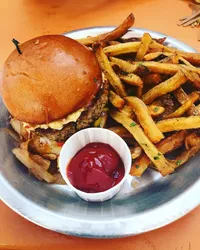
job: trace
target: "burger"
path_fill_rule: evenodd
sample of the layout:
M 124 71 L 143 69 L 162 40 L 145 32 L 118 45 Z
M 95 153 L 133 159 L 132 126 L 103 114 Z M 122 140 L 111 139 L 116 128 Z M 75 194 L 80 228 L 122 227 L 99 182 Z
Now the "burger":
M 9 56 L 3 67 L 0 89 L 4 103 L 11 115 L 11 125 L 24 141 L 36 138 L 40 143 L 46 141 L 53 143 L 61 143 L 77 131 L 90 126 L 100 117 L 108 101 L 108 89 L 102 78 L 102 73 L 100 67 L 93 51 L 73 39 L 60 35 L 44 35 L 28 41 L 20 45 L 20 50 L 15 49 Z M 44 155 L 46 154 L 36 147 L 32 147 L 39 154 Z
M 4 64 L 1 85 L 1 94 L 5 105 L 13 118 L 21 122 L 27 131 L 40 136 L 44 136 L 52 140 L 59 141 L 64 141 L 78 130 L 88 127 L 100 116 L 108 100 L 108 91 L 104 88 L 101 70 L 93 51 L 74 40 L 61 35 L 45 35 L 28 41 L 20 45 L 21 54 L 15 49 L 10 55 Z

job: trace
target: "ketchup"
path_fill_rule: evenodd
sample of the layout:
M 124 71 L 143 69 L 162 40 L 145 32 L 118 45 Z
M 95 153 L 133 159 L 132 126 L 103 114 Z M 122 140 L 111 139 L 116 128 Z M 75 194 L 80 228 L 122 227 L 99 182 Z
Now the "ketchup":
M 120 182 L 124 176 L 125 171 L 123 163 L 119 155 L 110 145 L 103 143 L 89 143 L 79 151 L 77 153 L 72 159 L 67 167 L 67 175 L 72 185 L 76 188 L 82 191 L 89 193 L 93 193 L 102 192 L 107 190 L 111 188 Z

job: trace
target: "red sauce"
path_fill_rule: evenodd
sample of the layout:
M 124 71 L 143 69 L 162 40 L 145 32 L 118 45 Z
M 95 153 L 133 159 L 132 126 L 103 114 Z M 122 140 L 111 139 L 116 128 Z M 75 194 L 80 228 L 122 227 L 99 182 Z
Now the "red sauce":
M 122 161 L 119 155 L 110 145 L 102 143 L 89 143 L 79 151 L 77 153 L 72 159 L 67 167 L 67 175 L 72 185 L 76 188 L 82 191 L 89 193 L 103 192 L 111 188 L 120 182 L 124 176 L 124 166 Z
M 64 142 L 60 141 L 62 142 L 57 141 L 57 146 L 62 147 L 64 144 Z

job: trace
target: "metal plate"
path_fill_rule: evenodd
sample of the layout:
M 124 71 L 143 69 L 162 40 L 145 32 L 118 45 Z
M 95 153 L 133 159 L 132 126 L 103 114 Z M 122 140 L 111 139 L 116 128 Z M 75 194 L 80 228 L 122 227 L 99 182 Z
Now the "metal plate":
M 62 233 L 85 237 L 107 238 L 116 237 L 121 237 L 138 234 L 152 230 L 168 224 L 173 221 L 178 219 L 196 207 L 200 202 L 200 198 L 199 194 L 200 190 L 200 168 L 199 164 L 200 158 L 199 154 L 178 170 L 174 174 L 164 178 L 158 173 L 151 170 L 147 170 L 141 179 L 134 178 L 137 183 L 136 189 L 131 187 L 132 176 L 129 178 L 122 191 L 110 201 L 99 203 L 87 203 L 79 198 L 66 186 L 54 185 L 50 185 L 40 182 L 28 175 L 26 169 L 15 158 L 10 150 L 14 147 L 13 140 L 2 130 L 0 130 L 0 196 L 5 203 L 15 211 L 27 219 L 43 227 Z M 75 38 L 79 38 L 109 31 L 115 27 L 94 27 L 70 32 L 65 35 Z M 186 51 L 195 52 L 195 50 L 187 45 L 168 36 L 166 43 L 170 46 L 176 47 Z M 149 32 L 153 37 L 157 38 L 165 36 L 164 34 L 136 28 L 128 32 L 128 36 L 141 36 L 145 32 Z M 8 126 L 8 114 L 1 100 L 0 119 L 0 128 Z

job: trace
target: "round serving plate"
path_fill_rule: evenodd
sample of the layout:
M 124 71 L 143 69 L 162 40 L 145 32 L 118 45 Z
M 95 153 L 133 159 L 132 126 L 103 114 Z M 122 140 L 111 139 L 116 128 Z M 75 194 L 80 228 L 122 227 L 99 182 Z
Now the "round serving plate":
M 121 237 L 139 234 L 145 232 L 164 226 L 180 218 L 200 204 L 200 199 L 199 195 L 200 189 L 200 154 L 197 155 L 173 174 L 163 178 L 160 174 L 148 168 L 141 178 L 129 177 L 122 190 L 115 197 L 108 201 L 101 203 L 88 203 L 82 200 L 72 191 L 67 186 L 57 185 L 51 185 L 38 181 L 33 177 L 28 174 L 26 169 L 14 156 L 11 151 L 14 146 L 13 140 L 2 128 L 0 131 L 0 196 L 3 201 L 16 212 L 34 223 L 51 230 L 66 234 L 84 237 L 107 238 Z M 74 31 L 64 34 L 75 39 L 98 34 L 110 31 L 116 27 L 93 27 Z M 171 37 L 167 36 L 166 44 L 188 52 L 196 52 L 193 48 Z M 167 35 L 148 30 L 136 28 L 129 31 L 126 37 L 136 36 L 141 37 L 144 32 L 148 32 L 155 38 L 159 38 Z M 0 127 L 3 128 L 9 125 L 9 115 L 1 100 L 0 119 Z M 132 180 L 134 180 L 134 189 L 131 185 Z

